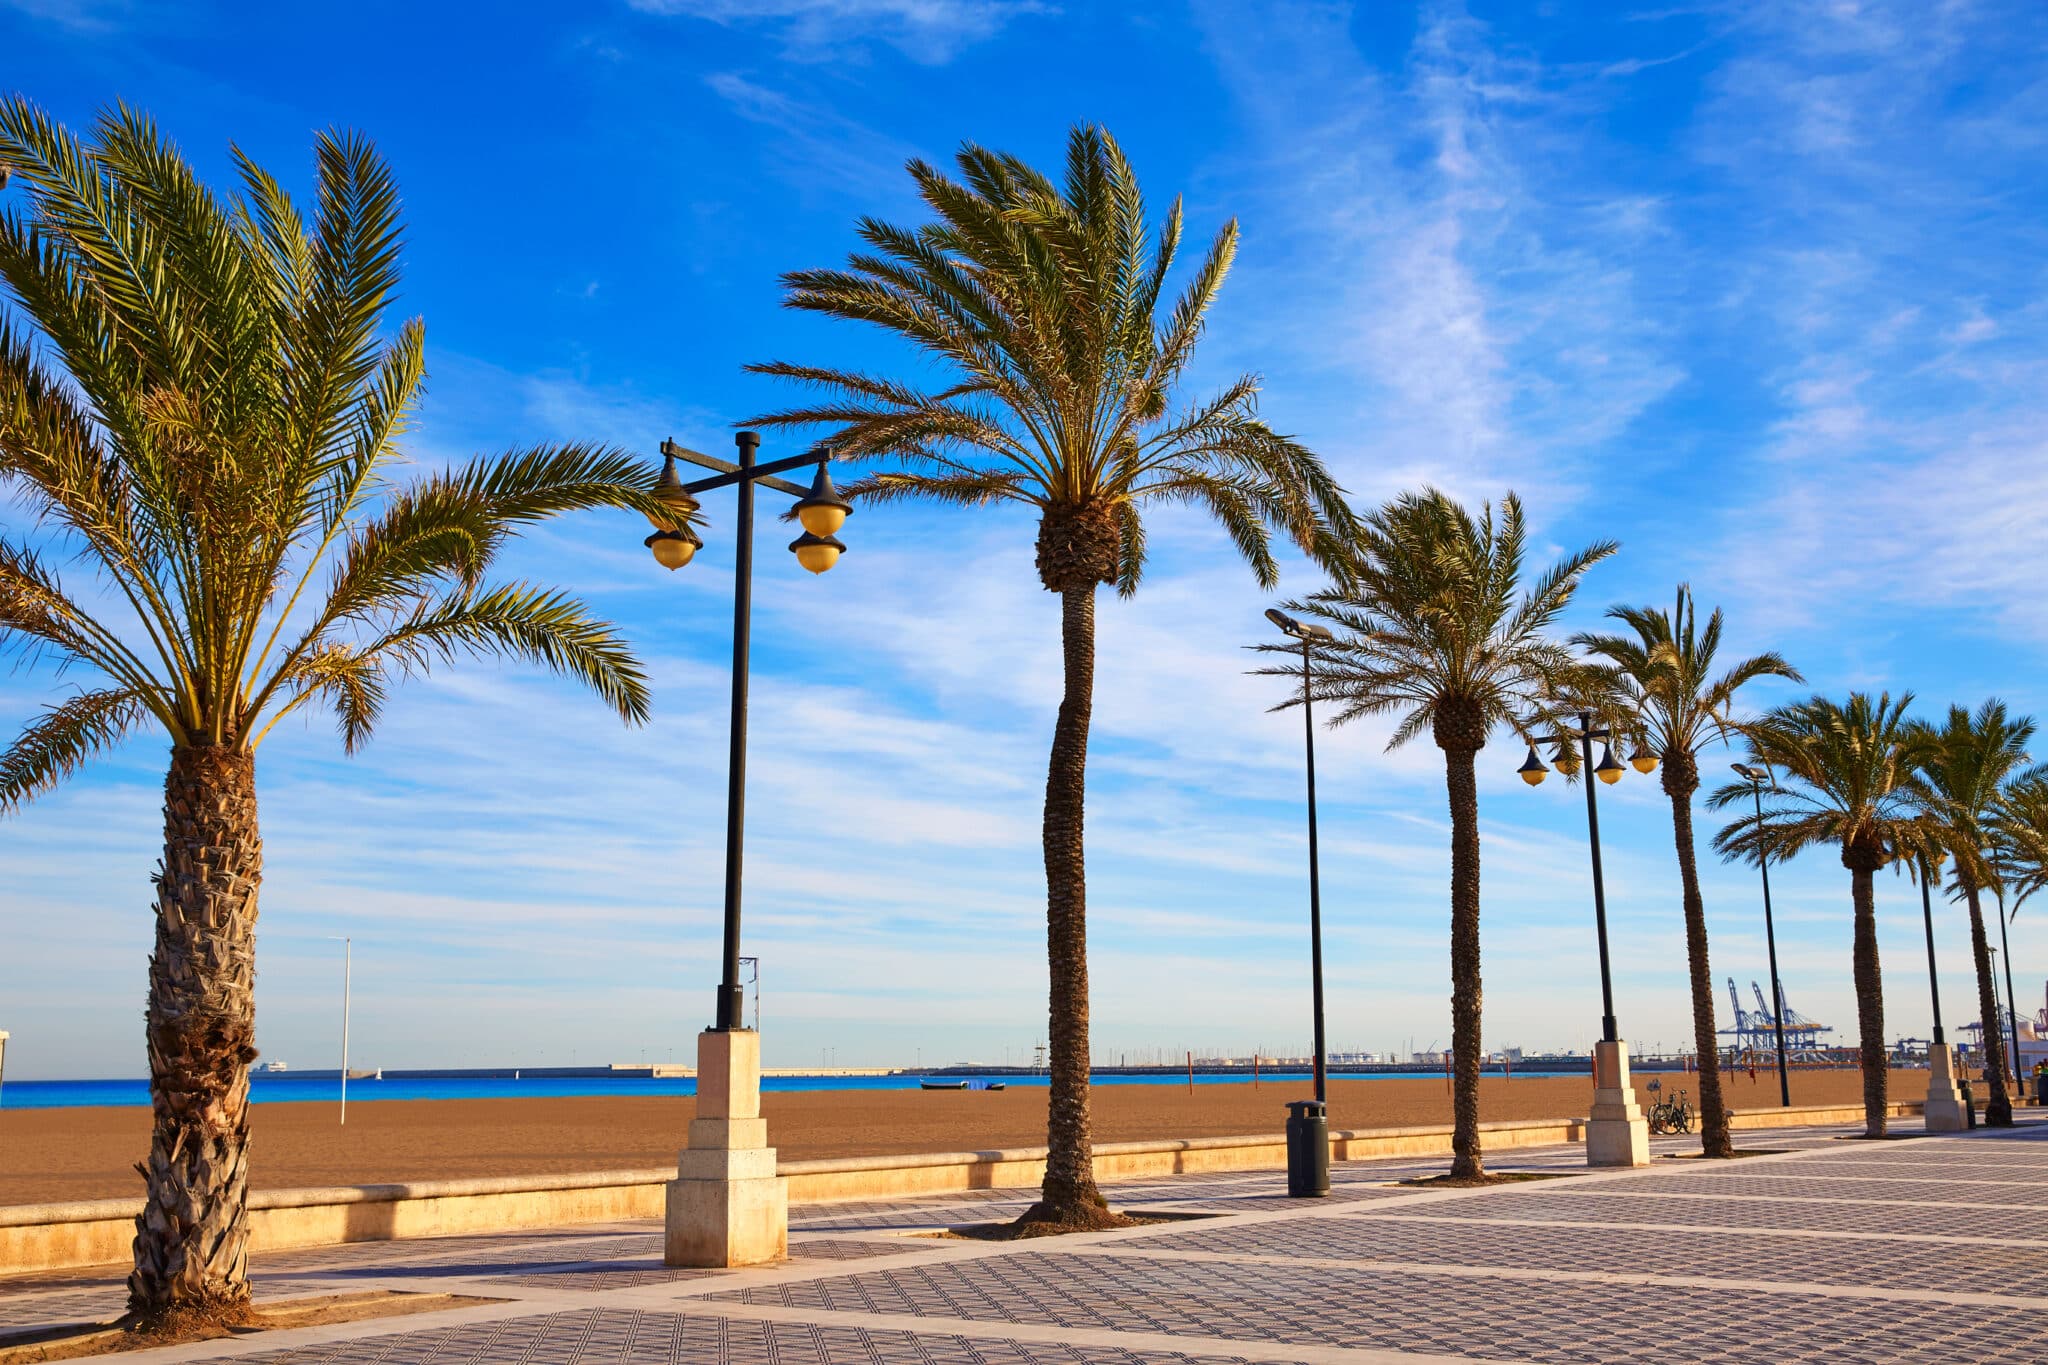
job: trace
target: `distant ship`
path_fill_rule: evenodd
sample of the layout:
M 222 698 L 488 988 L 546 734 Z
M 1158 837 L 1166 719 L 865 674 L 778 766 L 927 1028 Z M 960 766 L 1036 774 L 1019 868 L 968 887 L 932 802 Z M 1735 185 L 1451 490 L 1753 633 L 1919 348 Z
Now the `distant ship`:
M 256 1070 L 263 1073 L 280 1073 L 288 1071 L 288 1064 L 280 1059 L 262 1063 Z

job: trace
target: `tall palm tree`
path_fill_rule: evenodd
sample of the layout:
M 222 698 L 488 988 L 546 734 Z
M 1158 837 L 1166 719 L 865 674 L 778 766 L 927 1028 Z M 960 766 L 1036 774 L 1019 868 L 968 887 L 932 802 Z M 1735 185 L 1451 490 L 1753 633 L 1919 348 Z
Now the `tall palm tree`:
M 1316 456 L 1256 416 L 1257 377 L 1245 375 L 1180 411 L 1170 407 L 1237 246 L 1236 224 L 1226 224 L 1163 317 L 1160 311 L 1183 231 L 1178 199 L 1151 240 L 1136 174 L 1108 132 L 1085 125 L 1071 131 L 1063 187 L 1015 157 L 968 145 L 957 154 L 958 181 L 919 160 L 907 168 L 934 220 L 913 230 L 863 218 L 857 231 L 869 249 L 850 255 L 847 269 L 799 271 L 786 276 L 788 306 L 878 326 L 938 363 L 944 377 L 935 388 L 852 371 L 776 361 L 751 368 L 821 390 L 822 399 L 753 419 L 766 427 L 829 427 L 824 440 L 840 458 L 893 460 L 909 468 L 868 476 L 849 489 L 871 503 L 924 498 L 957 505 L 1022 504 L 1038 516 L 1037 569 L 1043 588 L 1060 596 L 1065 685 L 1051 747 L 1042 824 L 1048 899 L 1050 1084 L 1049 1155 L 1041 1199 L 1020 1221 L 1086 1227 L 1112 1221 L 1093 1180 L 1088 1104 L 1088 1013 L 1083 816 L 1094 663 L 1096 586 L 1113 582 L 1126 597 L 1136 589 L 1147 558 L 1142 509 L 1158 503 L 1192 504 L 1219 520 L 1262 586 L 1278 577 L 1269 537 L 1275 529 L 1320 560 L 1336 563 L 1335 531 L 1351 524 L 1341 493 Z
M 1427 731 L 1444 754 L 1451 832 L 1451 956 L 1454 1089 L 1454 1179 L 1485 1176 L 1478 1124 L 1478 1088 L 1481 1059 L 1480 866 L 1476 756 L 1495 729 L 1504 726 L 1533 741 L 1535 725 L 1556 718 L 1560 700 L 1583 694 L 1595 673 L 1546 633 L 1571 600 L 1584 572 L 1619 548 L 1605 540 L 1569 556 L 1525 585 L 1526 526 L 1522 503 L 1511 493 L 1476 516 L 1434 488 L 1403 495 L 1364 518 L 1354 537 L 1348 581 L 1289 606 L 1330 623 L 1336 638 L 1320 648 L 1313 695 L 1339 704 L 1332 726 L 1387 713 L 1401 717 L 1387 746 L 1395 749 Z
M 1716 677 L 1713 670 L 1723 631 L 1723 613 L 1716 607 L 1702 631 L 1698 627 L 1691 589 L 1681 583 L 1671 613 L 1649 606 L 1612 608 L 1607 615 L 1627 625 L 1634 634 L 1581 633 L 1574 642 L 1609 663 L 1632 703 L 1645 746 L 1662 764 L 1661 785 L 1672 806 L 1674 836 L 1680 873 L 1699 1078 L 1702 1146 L 1706 1157 L 1733 1158 L 1734 1150 L 1720 1079 L 1713 985 L 1703 900 L 1698 876 L 1691 802 L 1700 785 L 1697 751 L 1708 740 L 1726 741 L 1732 729 L 1730 710 L 1735 693 L 1745 684 L 1765 676 L 1800 680 L 1800 675 L 1779 654 L 1769 652 L 1740 660 Z
M 1852 693 L 1844 704 L 1819 695 L 1780 707 L 1743 726 L 1753 759 L 1780 774 L 1780 784 L 1765 793 L 1761 816 L 1743 815 L 1722 828 L 1713 844 L 1724 857 L 1779 862 L 1810 847 L 1833 845 L 1852 880 L 1854 981 L 1858 999 L 1859 1037 L 1868 1137 L 1883 1137 L 1887 1127 L 1887 1055 L 1883 1032 L 1882 980 L 1874 910 L 1874 874 L 1895 859 L 1912 865 L 1932 850 L 1926 823 L 1917 816 L 1913 777 L 1922 756 L 1920 737 L 1904 714 L 1913 697 Z M 1715 810 L 1752 801 L 1753 788 L 1749 783 L 1728 783 L 1715 790 L 1708 803 Z
M 418 320 L 380 331 L 398 283 L 397 191 L 387 167 L 360 137 L 324 134 L 317 142 L 318 200 L 310 223 L 270 176 L 238 153 L 240 193 L 216 196 L 144 116 L 122 107 L 103 113 L 87 142 L 19 99 L 0 103 L 0 157 L 29 201 L 0 215 L 0 483 L 27 515 L 0 542 L 0 643 L 94 679 L 32 721 L 0 758 L 0 815 L 15 810 L 129 735 L 155 729 L 171 742 L 146 1017 L 153 1123 L 130 1282 L 131 1310 L 143 1322 L 186 1313 L 230 1321 L 246 1313 L 248 1065 L 254 1059 L 253 952 L 261 863 L 255 751 L 279 720 L 310 706 L 331 709 L 350 752 L 370 738 L 392 681 L 464 654 L 525 659 L 580 680 L 631 723 L 646 717 L 647 692 L 636 660 L 613 630 L 564 593 L 531 583 L 486 581 L 495 554 L 522 525 L 567 509 L 616 504 L 663 516 L 647 473 L 626 456 L 577 446 L 536 448 L 391 487 L 397 447 L 423 380 L 423 330 Z M 100 598 L 78 594 L 53 567 L 61 553 L 88 564 Z
M 2007 1126 L 2013 1122 L 2005 1042 L 1982 908 L 1983 893 L 2003 891 L 1996 827 L 2008 788 L 2031 777 L 2027 747 L 2037 730 L 2032 717 L 2010 717 L 2004 702 L 1992 697 L 1973 712 L 1952 704 L 1942 727 L 1919 726 L 1924 755 L 1921 766 L 1924 810 L 1943 849 L 1953 857 L 1950 886 L 1968 907 L 1979 1000 L 1988 1095 L 1985 1118 L 1991 1126 Z M 2015 828 L 2008 815 L 2004 828 Z

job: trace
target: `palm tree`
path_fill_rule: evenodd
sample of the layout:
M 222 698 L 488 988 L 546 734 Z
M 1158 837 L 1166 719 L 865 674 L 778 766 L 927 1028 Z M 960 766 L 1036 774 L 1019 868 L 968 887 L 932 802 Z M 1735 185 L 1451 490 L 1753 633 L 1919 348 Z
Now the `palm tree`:
M 1723 616 L 1717 607 L 1700 631 L 1689 586 L 1681 584 L 1671 613 L 1652 607 L 1614 607 L 1607 615 L 1626 624 L 1634 634 L 1581 633 L 1573 642 L 1610 663 L 1632 703 L 1645 745 L 1662 763 L 1661 785 L 1672 805 L 1674 835 L 1681 879 L 1699 1080 L 1702 1145 L 1706 1157 L 1733 1158 L 1734 1150 L 1719 1074 L 1718 1040 L 1704 906 L 1698 877 L 1691 802 L 1700 785 L 1697 751 L 1708 740 L 1726 740 L 1732 727 L 1729 711 L 1737 689 L 1767 675 L 1800 681 L 1800 674 L 1775 652 L 1740 660 L 1716 678 L 1713 667 L 1723 632 Z
M 2009 812 L 2001 812 L 2008 787 L 2029 778 L 2027 746 L 2037 729 L 2031 717 L 2009 717 L 2005 703 L 1995 698 L 1985 701 L 1973 715 L 1965 706 L 1951 706 L 1943 727 L 1918 727 L 1925 754 L 1921 765 L 1924 811 L 1943 850 L 1954 858 L 1950 887 L 1968 906 L 1978 990 L 1988 1095 L 1985 1121 L 1994 1127 L 2012 1124 L 2012 1104 L 2008 1087 L 2006 1049 L 1982 908 L 1984 891 L 2003 892 L 1997 823 L 2005 813 L 2004 829 L 2014 831 Z
M 1178 200 L 1151 241 L 1136 175 L 1107 132 L 1083 125 L 1070 133 L 1064 188 L 1015 157 L 968 145 L 958 153 L 959 181 L 918 160 L 906 168 L 935 220 L 914 230 L 863 218 L 858 233 L 869 249 L 850 256 L 847 270 L 798 271 L 785 277 L 788 306 L 879 326 L 937 362 L 946 377 L 936 389 L 846 370 L 778 362 L 750 368 L 821 390 L 821 400 L 753 419 L 766 427 L 830 427 L 824 443 L 844 459 L 890 458 L 908 469 L 871 475 L 848 489 L 871 503 L 920 498 L 967 506 L 1017 502 L 1036 512 L 1038 578 L 1061 602 L 1065 687 L 1051 746 L 1042 828 L 1048 896 L 1050 1087 L 1047 1166 L 1041 1199 L 1019 1222 L 1088 1227 L 1112 1221 L 1094 1182 L 1088 1114 L 1088 1002 L 1083 815 L 1094 662 L 1096 585 L 1114 583 L 1125 597 L 1137 588 L 1147 556 L 1143 508 L 1158 503 L 1192 504 L 1219 520 L 1262 586 L 1276 581 L 1272 529 L 1329 564 L 1351 516 L 1318 458 L 1256 417 L 1257 377 L 1243 375 L 1206 400 L 1172 412 L 1174 395 L 1237 248 L 1237 227 L 1226 223 L 1164 317 L 1159 312 L 1183 231 Z
M 148 1323 L 183 1314 L 230 1321 L 247 1313 L 248 1067 L 255 1053 L 252 957 L 261 863 L 254 753 L 278 721 L 309 706 L 330 708 L 350 752 L 370 738 L 393 680 L 465 654 L 525 659 L 580 680 L 631 723 L 646 717 L 647 690 L 635 659 L 614 631 L 566 594 L 530 583 L 485 581 L 495 554 L 522 525 L 566 509 L 618 504 L 660 516 L 650 477 L 626 456 L 577 446 L 532 449 L 391 488 L 388 480 L 423 376 L 423 329 L 417 320 L 379 332 L 398 282 L 397 190 L 383 161 L 357 136 L 319 138 L 317 206 L 310 224 L 272 178 L 237 152 L 242 192 L 223 199 L 206 188 L 147 118 L 123 107 L 104 113 L 86 142 L 19 99 L 0 103 L 0 154 L 30 203 L 0 216 L 0 270 L 12 307 L 0 317 L 0 482 L 26 512 L 26 525 L 0 542 L 0 644 L 94 676 L 90 686 L 47 708 L 0 757 L 0 814 L 14 811 L 129 735 L 156 727 L 171 741 L 145 1025 L 154 1119 L 129 1287 L 132 1314 Z M 59 551 L 90 564 L 105 606 L 75 592 L 53 567 Z
M 1490 503 L 1476 516 L 1434 488 L 1401 496 L 1364 518 L 1354 538 L 1349 579 L 1290 608 L 1329 622 L 1336 639 L 1319 649 L 1314 696 L 1338 703 L 1332 726 L 1387 713 L 1401 716 L 1387 747 L 1398 748 L 1427 730 L 1443 753 L 1451 824 L 1451 952 L 1454 1101 L 1454 1179 L 1477 1179 L 1485 1176 L 1478 1125 L 1478 1088 L 1481 1059 L 1480 868 L 1476 756 L 1494 729 L 1504 725 L 1533 742 L 1534 726 L 1556 718 L 1560 700 L 1582 694 L 1595 682 L 1594 672 L 1545 634 L 1569 603 L 1584 572 L 1619 548 L 1605 540 L 1560 561 L 1524 588 L 1525 521 L 1522 503 L 1510 492 L 1500 504 L 1498 523 Z
M 1904 714 L 1913 697 L 1852 693 L 1844 704 L 1819 696 L 1780 707 L 1743 727 L 1753 760 L 1780 774 L 1780 783 L 1766 792 L 1761 817 L 1744 815 L 1722 828 L 1713 844 L 1724 857 L 1777 863 L 1812 846 L 1833 845 L 1851 875 L 1854 935 L 1853 957 L 1868 1138 L 1884 1137 L 1887 1126 L 1887 1055 L 1883 1032 L 1882 980 L 1874 914 L 1874 872 L 1897 859 L 1912 865 L 1932 850 L 1926 825 L 1917 816 L 1913 777 L 1921 757 L 1919 737 Z M 1717 810 L 1753 800 L 1749 783 L 1727 783 L 1713 792 L 1708 805 Z

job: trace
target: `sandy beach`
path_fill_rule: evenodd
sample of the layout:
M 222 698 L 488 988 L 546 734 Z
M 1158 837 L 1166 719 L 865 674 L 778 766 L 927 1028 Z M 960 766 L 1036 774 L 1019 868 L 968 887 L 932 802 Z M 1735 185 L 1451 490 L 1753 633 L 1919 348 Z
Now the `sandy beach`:
M 346 1128 L 338 1125 L 333 1105 L 277 1103 L 256 1106 L 251 1166 L 256 1188 L 375 1183 L 547 1172 L 660 1167 L 673 1160 L 695 1106 L 687 1096 L 351 1102 Z M 772 1140 L 786 1159 L 1044 1145 L 1046 1090 L 1033 1087 L 1000 1092 L 849 1091 L 772 1093 L 763 1098 Z M 141 1107 L 0 1111 L 0 1205 L 141 1195 L 133 1163 L 145 1153 L 149 1113 Z M 1098 1142 L 1275 1132 L 1283 1126 L 1286 1100 L 1310 1097 L 1307 1082 L 1262 1085 L 1157 1086 L 1101 1085 L 1093 1091 L 1094 1136 Z M 1451 1104 L 1444 1080 L 1399 1078 L 1331 1082 L 1331 1125 L 1361 1128 L 1448 1122 Z M 1590 1102 L 1591 1078 L 1489 1079 L 1482 1081 L 1482 1118 L 1492 1120 L 1584 1115 Z M 1862 1094 L 1856 1071 L 1794 1072 L 1794 1103 L 1855 1103 Z M 1778 1101 L 1775 1074 L 1761 1071 L 1755 1081 L 1738 1072 L 1727 1089 L 1737 1109 L 1771 1107 Z M 1925 1072 L 1899 1072 L 1893 1078 L 1893 1095 L 1916 1099 L 1925 1086 Z M 1696 1089 L 1690 1076 L 1664 1076 L 1665 1087 Z

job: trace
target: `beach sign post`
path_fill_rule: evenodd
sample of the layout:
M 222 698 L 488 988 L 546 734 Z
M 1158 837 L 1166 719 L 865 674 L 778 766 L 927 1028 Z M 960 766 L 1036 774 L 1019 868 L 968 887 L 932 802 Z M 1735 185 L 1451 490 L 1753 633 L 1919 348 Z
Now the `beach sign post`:
M 791 495 L 804 533 L 788 546 L 803 568 L 816 575 L 832 569 L 846 548 L 835 536 L 852 509 L 832 483 L 828 447 L 764 463 L 757 462 L 758 432 L 736 432 L 737 464 L 663 441 L 664 464 L 655 491 L 678 515 L 643 541 L 659 564 L 673 571 L 689 563 L 702 543 L 689 527 L 701 493 L 732 486 L 737 494 L 735 581 L 721 979 L 712 1027 L 698 1036 L 697 1107 L 676 1179 L 667 1185 L 664 1261 L 670 1266 L 726 1268 L 766 1263 L 784 1257 L 787 1246 L 787 1182 L 777 1175 L 776 1151 L 769 1146 L 759 1100 L 759 1030 L 746 1027 L 740 952 L 755 488 L 759 484 Z M 817 468 L 809 489 L 776 476 L 811 464 Z M 717 472 L 685 485 L 678 475 L 678 460 Z

